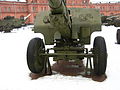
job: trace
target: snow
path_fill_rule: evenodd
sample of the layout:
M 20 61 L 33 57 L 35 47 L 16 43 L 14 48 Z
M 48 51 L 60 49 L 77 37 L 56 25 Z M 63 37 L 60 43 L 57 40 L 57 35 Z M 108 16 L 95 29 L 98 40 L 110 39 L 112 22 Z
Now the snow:
M 0 90 L 49 90 L 47 89 L 52 90 L 86 90 L 120 90 L 120 87 L 118 83 L 120 82 L 120 67 L 119 62 L 120 64 L 119 55 L 120 45 L 116 44 L 116 32 L 118 28 L 116 28 L 113 26 L 108 27 L 104 26 L 102 26 L 102 32 L 94 32 L 92 35 L 91 39 L 91 43 L 93 43 L 94 37 L 97 36 L 102 36 L 105 38 L 107 47 L 108 55 L 108 62 L 106 74 L 107 74 L 107 79 L 103 82 L 96 82 L 89 78 L 85 78 L 81 76 L 66 76 L 59 74 L 54 74 L 56 75 L 42 77 L 36 80 L 31 80 L 29 76 L 30 71 L 29 70 L 27 66 L 26 57 L 27 46 L 30 40 L 35 37 L 39 37 L 43 38 L 44 37 L 40 34 L 36 33 L 30 30 L 34 27 L 30 25 L 30 26 L 19 28 L 19 30 L 15 29 L 11 32 L 13 33 L 0 33 L 0 77 Z M 89 48 L 92 47 L 92 44 L 90 45 L 85 46 Z M 53 63 L 52 60 L 51 63 Z

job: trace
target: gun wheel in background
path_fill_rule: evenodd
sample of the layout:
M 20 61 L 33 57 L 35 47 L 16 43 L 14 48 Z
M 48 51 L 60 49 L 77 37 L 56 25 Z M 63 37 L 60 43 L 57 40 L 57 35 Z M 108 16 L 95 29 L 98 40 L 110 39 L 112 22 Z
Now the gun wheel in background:
M 120 29 L 118 29 L 116 34 L 117 44 L 120 44 Z

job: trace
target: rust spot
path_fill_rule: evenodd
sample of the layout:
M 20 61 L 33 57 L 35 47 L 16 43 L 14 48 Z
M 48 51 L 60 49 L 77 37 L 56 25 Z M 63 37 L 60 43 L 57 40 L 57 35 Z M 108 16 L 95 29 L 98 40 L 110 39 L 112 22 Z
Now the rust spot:
M 85 66 L 84 68 L 83 61 L 75 62 L 71 62 L 62 60 L 60 61 L 56 62 L 58 63 L 53 64 L 52 69 L 52 70 L 60 73 L 64 75 L 73 76 L 81 75 L 80 74 L 82 71 L 83 73 Z

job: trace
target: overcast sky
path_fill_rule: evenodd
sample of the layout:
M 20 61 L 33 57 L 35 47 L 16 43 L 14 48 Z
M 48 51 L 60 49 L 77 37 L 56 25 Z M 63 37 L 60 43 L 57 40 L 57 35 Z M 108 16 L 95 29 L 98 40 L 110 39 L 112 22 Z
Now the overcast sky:
M 118 2 L 119 1 L 120 3 L 120 0 L 89 0 L 92 2 Z M 5 0 L 6 1 L 18 1 L 16 0 Z M 27 0 L 18 0 L 24 2 L 23 1 L 25 2 Z M 5 1 L 3 0 L 1 0 L 0 1 Z

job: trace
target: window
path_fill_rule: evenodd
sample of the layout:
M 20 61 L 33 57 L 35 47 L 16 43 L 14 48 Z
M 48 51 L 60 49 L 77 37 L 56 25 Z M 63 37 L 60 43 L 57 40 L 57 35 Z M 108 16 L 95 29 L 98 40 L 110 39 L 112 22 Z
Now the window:
M 45 12 L 47 9 L 45 6 L 44 8 Z
M 4 12 L 8 11 L 7 10 L 7 7 L 4 7 Z
M 17 11 L 20 12 L 20 8 L 21 7 L 17 8 Z
M 105 10 L 105 7 L 102 7 L 102 10 Z
M 25 11 L 23 6 L 22 9 L 23 13 Z
M 36 12 L 37 11 L 37 7 L 33 7 L 33 12 Z
M 21 12 L 21 8 L 19 6 L 18 11 L 19 12 Z
M 112 7 L 112 11 L 113 10 L 116 8 Z
M 44 1 L 41 2 L 44 3 Z
M 41 11 L 43 11 L 43 7 L 41 7 Z
M 12 11 L 11 10 L 10 6 L 9 8 L 8 6 L 8 12 Z

